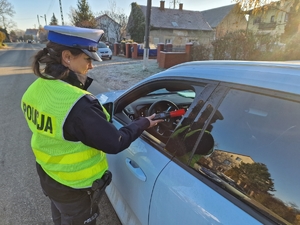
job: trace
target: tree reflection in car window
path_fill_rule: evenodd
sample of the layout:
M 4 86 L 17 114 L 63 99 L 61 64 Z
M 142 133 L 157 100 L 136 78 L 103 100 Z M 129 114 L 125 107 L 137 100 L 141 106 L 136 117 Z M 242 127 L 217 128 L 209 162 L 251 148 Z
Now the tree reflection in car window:
M 185 136 L 188 132 L 190 130 L 190 126 L 193 122 L 200 110 L 203 106 L 204 103 L 201 99 L 197 104 L 191 105 L 187 111 L 185 116 L 174 132 L 171 136 L 168 143 L 166 147 L 166 150 L 176 156 L 182 156 L 188 152 L 185 145 L 184 144 L 184 140 Z
M 223 114 L 223 120 L 214 123 L 211 133 L 215 141 L 215 149 L 212 155 L 207 158 L 202 157 L 196 164 L 189 164 L 201 173 L 232 194 L 252 204 L 273 218 L 275 218 L 283 223 L 299 224 L 300 207 L 300 181 L 296 173 L 299 171 L 299 165 L 300 153 L 299 149 L 300 143 L 300 122 L 299 118 L 300 106 L 299 102 L 295 102 L 273 97 L 236 90 L 231 90 L 226 97 L 218 109 Z
M 212 123 L 216 121 L 218 116 L 222 116 L 220 113 L 216 114 L 217 116 L 210 120 L 211 121 L 203 130 L 203 128 L 213 109 L 212 105 L 208 105 L 205 109 L 200 115 L 199 119 L 195 119 L 200 109 L 203 105 L 203 101 L 200 100 L 199 103 L 195 107 L 191 108 L 191 111 L 188 117 L 184 118 L 180 125 L 172 135 L 169 142 L 167 146 L 167 150 L 172 153 L 181 161 L 186 164 L 192 165 L 197 162 L 200 158 L 204 156 L 209 156 L 213 152 L 214 148 L 214 140 L 210 132 L 212 128 L 211 122 Z

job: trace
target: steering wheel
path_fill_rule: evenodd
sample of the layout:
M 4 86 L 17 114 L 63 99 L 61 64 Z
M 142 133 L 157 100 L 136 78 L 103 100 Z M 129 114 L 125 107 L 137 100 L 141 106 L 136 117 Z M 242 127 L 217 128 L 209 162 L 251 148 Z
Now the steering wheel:
M 154 133 L 155 136 L 159 138 L 168 139 L 173 132 L 177 124 L 175 120 L 179 118 L 166 118 L 164 122 L 158 123 L 158 125 L 154 127 L 150 128 Z M 179 108 L 176 104 L 168 100 L 158 100 L 152 104 L 148 110 L 148 116 L 149 116 L 155 113 L 168 112 L 176 110 L 180 109 Z

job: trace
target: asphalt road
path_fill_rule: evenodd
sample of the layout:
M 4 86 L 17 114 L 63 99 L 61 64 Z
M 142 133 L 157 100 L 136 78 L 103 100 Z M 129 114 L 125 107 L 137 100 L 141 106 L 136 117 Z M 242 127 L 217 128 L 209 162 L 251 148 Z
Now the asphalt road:
M 1 98 L 0 105 L 0 121 L 1 125 L 0 134 L 0 178 L 0 225 L 48 225 L 52 224 L 50 205 L 50 201 L 42 193 L 35 167 L 35 160 L 30 145 L 31 132 L 27 126 L 20 107 L 21 98 L 26 89 L 36 78 L 32 73 L 30 68 L 31 58 L 37 50 L 41 49 L 45 46 L 41 44 L 11 43 L 9 49 L 0 49 L 0 94 Z M 101 214 L 97 221 L 97 225 L 121 225 L 111 205 L 106 196 L 104 196 L 99 205 Z M 106 91 L 100 83 L 94 83 L 90 89 L 93 94 Z

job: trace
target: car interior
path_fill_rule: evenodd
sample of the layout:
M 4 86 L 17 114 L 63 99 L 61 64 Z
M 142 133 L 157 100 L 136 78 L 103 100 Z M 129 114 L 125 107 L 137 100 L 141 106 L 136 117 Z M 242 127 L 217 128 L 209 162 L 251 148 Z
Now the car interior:
M 177 82 L 169 83 L 161 82 L 160 85 L 153 85 L 153 88 L 149 87 L 149 85 L 145 88 L 141 87 L 136 90 L 128 95 L 126 100 L 122 99 L 123 100 L 119 102 L 127 102 L 127 104 L 117 105 L 115 115 L 120 119 L 127 123 L 140 117 L 144 117 L 152 115 L 154 113 L 158 114 L 164 112 L 170 112 L 182 109 L 186 112 L 194 100 L 196 93 L 196 87 L 187 83 L 185 84 Z M 171 135 L 174 131 L 180 120 L 182 116 L 170 118 L 165 119 L 165 122 L 160 123 L 156 126 L 146 131 L 148 131 L 152 135 L 165 144 Z

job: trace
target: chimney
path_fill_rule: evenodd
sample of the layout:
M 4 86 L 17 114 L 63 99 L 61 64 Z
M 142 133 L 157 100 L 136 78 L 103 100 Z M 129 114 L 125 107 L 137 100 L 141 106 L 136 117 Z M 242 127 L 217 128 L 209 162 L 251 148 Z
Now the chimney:
M 179 10 L 183 10 L 183 3 L 180 3 L 179 6 Z
M 161 0 L 160 3 L 160 10 L 164 10 L 164 1 Z

